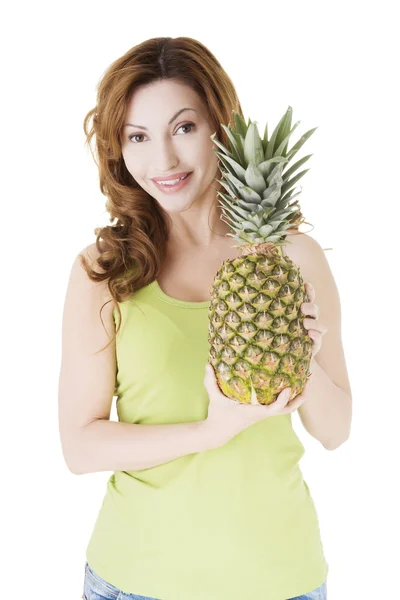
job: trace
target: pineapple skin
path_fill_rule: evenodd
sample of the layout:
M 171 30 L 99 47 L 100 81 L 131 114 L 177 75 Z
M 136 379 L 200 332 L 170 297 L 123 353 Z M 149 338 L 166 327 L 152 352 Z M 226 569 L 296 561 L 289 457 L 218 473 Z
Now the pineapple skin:
M 242 245 L 240 257 L 224 261 L 214 278 L 211 290 L 211 301 L 209 309 L 209 361 L 214 367 L 219 387 L 224 395 L 241 403 L 268 405 L 275 401 L 280 392 L 287 387 L 291 388 L 290 400 L 303 391 L 307 380 L 311 375 L 309 368 L 312 356 L 312 342 L 303 323 L 305 317 L 300 308 L 302 303 L 308 300 L 302 276 L 298 267 L 286 254 L 281 246 L 271 243 Z

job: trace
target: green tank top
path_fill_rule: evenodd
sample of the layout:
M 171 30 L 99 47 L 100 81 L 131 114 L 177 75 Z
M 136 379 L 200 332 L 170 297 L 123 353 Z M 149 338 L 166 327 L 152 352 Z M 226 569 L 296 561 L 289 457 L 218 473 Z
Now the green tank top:
M 277 415 L 252 425 L 221 447 L 184 456 L 155 467 L 137 471 L 116 471 L 108 478 L 105 494 L 86 551 L 87 562 L 98 575 L 124 592 L 164 600 L 283 600 L 312 591 L 326 581 L 328 570 L 321 541 L 317 513 L 307 485 L 298 464 L 306 450 L 292 428 L 291 415 Z M 209 397 L 203 383 L 208 355 L 208 302 L 191 302 L 175 299 L 165 294 L 156 280 L 135 293 L 132 299 L 119 303 L 123 322 L 116 341 L 117 371 L 117 412 L 119 421 L 140 424 L 172 424 L 203 420 L 207 417 Z M 114 322 L 118 324 L 119 315 L 114 307 Z

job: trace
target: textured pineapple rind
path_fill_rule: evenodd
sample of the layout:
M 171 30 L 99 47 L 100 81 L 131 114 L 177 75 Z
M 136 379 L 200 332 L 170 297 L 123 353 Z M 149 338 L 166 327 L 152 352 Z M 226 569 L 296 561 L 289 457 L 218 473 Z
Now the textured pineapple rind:
M 248 246 L 243 252 L 251 252 L 236 258 L 226 260 L 215 275 L 211 290 L 211 303 L 209 309 L 209 361 L 214 367 L 220 389 L 227 397 L 242 403 L 252 403 L 252 387 L 260 404 L 271 404 L 285 387 L 291 387 L 291 400 L 303 391 L 310 372 L 312 341 L 303 324 L 305 316 L 300 310 L 301 304 L 307 300 L 307 295 L 299 268 L 277 245 L 268 245 L 272 251 L 264 253 L 262 248 Z

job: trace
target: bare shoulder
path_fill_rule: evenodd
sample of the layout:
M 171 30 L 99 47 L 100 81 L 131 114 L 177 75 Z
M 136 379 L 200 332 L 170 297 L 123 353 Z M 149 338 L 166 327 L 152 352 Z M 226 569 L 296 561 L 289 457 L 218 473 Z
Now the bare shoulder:
M 97 247 L 96 243 L 92 243 L 87 246 L 80 251 L 78 256 L 83 256 L 87 261 L 91 267 L 93 269 L 97 272 L 101 273 L 105 272 L 101 268 L 97 261 L 101 254 Z
M 77 270 L 79 263 L 80 277 L 85 279 L 85 284 L 93 290 L 101 303 L 107 302 L 107 305 L 103 308 L 111 313 L 115 305 L 114 300 L 108 288 L 107 279 L 100 282 L 96 282 L 90 279 L 84 267 L 83 268 L 81 257 L 83 257 L 92 270 L 98 273 L 104 273 L 104 271 L 98 263 L 98 259 L 101 254 L 97 247 L 96 243 L 92 243 L 81 250 L 76 258 L 76 266 Z
M 288 235 L 285 241 L 289 240 L 289 243 L 285 243 L 283 247 L 285 252 L 293 262 L 300 266 L 306 262 L 306 263 L 314 259 L 318 259 L 324 252 L 317 240 L 308 234 L 299 232 L 295 230 L 286 230 L 294 232 Z

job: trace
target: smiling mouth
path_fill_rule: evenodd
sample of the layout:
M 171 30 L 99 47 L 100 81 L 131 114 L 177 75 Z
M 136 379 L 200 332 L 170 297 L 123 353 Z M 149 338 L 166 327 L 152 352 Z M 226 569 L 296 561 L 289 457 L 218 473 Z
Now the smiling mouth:
M 175 180 L 163 180 L 167 183 L 165 183 L 161 180 L 159 181 L 153 180 L 157 183 L 161 185 L 165 185 L 168 186 L 175 185 L 187 178 L 191 173 L 192 172 L 187 172 L 186 174 L 178 179 L 178 178 Z M 175 181 L 175 183 L 173 184 L 171 182 L 171 181 Z
M 193 173 L 194 172 L 188 172 L 184 177 L 180 178 L 177 182 L 173 184 L 169 183 L 164 184 L 158 181 L 154 180 L 153 181 L 158 188 L 167 194 L 178 192 L 182 188 L 183 188 L 190 179 Z

